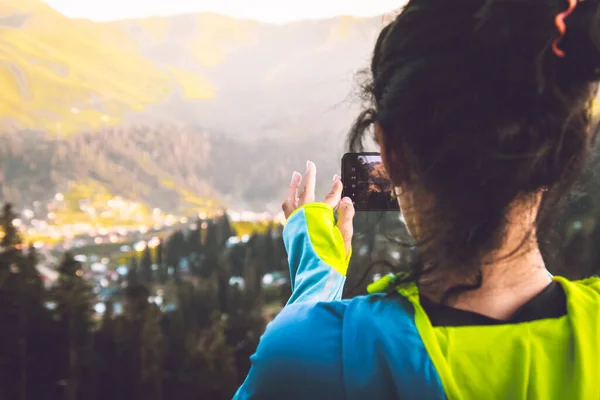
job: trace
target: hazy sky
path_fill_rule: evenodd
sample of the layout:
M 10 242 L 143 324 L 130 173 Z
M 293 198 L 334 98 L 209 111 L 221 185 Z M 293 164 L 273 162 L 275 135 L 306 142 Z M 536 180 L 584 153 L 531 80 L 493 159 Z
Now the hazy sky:
M 158 15 L 167 15 L 191 12 L 214 12 L 237 17 L 256 19 L 263 21 L 279 23 L 302 19 L 329 17 L 339 15 L 371 16 L 393 11 L 401 7 L 405 0 L 272 0 L 44 0 L 54 8 L 70 17 L 79 17 L 102 21 L 131 18 L 137 18 Z

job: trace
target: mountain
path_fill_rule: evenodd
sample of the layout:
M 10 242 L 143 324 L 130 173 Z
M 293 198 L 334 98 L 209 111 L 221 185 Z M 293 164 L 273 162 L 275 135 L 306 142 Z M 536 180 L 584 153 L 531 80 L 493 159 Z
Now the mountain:
M 210 14 L 184 15 L 102 23 L 67 18 L 38 0 L 1 0 L 0 5 L 0 82 L 4 90 L 0 110 L 0 138 L 5 146 L 0 151 L 0 200 L 18 202 L 43 200 L 68 187 L 68 183 L 91 180 L 106 187 L 111 193 L 138 199 L 150 205 L 180 210 L 203 199 L 258 208 L 268 203 L 278 203 L 292 171 L 303 167 L 305 159 L 313 159 L 326 176 L 338 171 L 344 136 L 357 110 L 352 98 L 355 72 L 366 66 L 375 38 L 383 23 L 382 18 L 360 18 L 346 17 L 275 25 Z M 329 176 L 321 179 L 322 191 L 329 185 Z
M 122 28 L 140 45 L 140 54 L 165 68 L 173 67 L 205 76 L 214 89 L 215 96 L 209 101 L 185 105 L 174 100 L 174 107 L 165 108 L 183 120 L 191 121 L 200 116 L 204 126 L 251 137 L 270 135 L 328 135 L 345 133 L 348 126 L 348 116 L 352 108 L 350 98 L 357 69 L 367 66 L 376 34 L 382 26 L 382 18 L 361 19 L 349 17 L 275 25 L 239 20 L 212 14 L 152 18 L 141 21 L 123 21 L 111 24 Z
M 213 96 L 210 84 L 198 76 L 174 69 L 160 69 L 154 62 L 139 55 L 137 42 L 119 30 L 87 21 L 68 19 L 37 0 L 3 0 L 0 7 L 0 81 L 4 90 L 3 101 L 0 105 L 1 125 L 4 130 L 24 128 L 39 130 L 55 134 L 74 134 L 86 129 L 96 129 L 106 125 L 116 126 L 125 122 L 127 113 L 143 111 L 148 105 L 164 102 L 175 92 L 186 86 L 185 92 L 191 99 L 206 99 Z

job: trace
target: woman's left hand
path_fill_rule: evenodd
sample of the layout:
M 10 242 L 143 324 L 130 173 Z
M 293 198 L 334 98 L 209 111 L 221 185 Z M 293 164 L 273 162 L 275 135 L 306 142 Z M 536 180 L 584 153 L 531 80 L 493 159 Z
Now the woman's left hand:
M 297 209 L 301 206 L 315 202 L 316 170 L 315 164 L 308 160 L 303 189 L 299 192 L 303 178 L 300 173 L 294 172 L 290 183 L 288 187 L 286 200 L 283 202 L 282 207 L 286 220 Z M 340 176 L 334 175 L 332 189 L 326 197 L 323 202 L 329 205 L 334 209 L 338 208 L 338 219 L 337 226 L 342 235 L 347 251 L 350 250 L 353 233 L 353 219 L 355 212 L 353 204 L 350 198 L 346 197 L 342 199 L 343 185 Z

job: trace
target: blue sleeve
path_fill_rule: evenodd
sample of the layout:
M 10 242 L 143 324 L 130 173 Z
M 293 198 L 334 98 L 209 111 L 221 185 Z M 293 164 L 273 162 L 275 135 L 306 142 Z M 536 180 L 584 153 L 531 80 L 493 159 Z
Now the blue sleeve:
M 297 210 L 289 218 L 284 229 L 283 237 L 288 256 L 292 294 L 288 304 L 299 302 L 317 302 L 341 300 L 351 253 L 347 254 L 341 233 L 335 225 L 334 212 L 331 207 L 323 203 L 312 203 Z
M 345 304 L 341 302 L 316 304 L 298 303 L 286 307 L 268 327 L 260 342 L 256 352 L 251 358 L 252 367 L 244 383 L 235 395 L 234 400 L 258 399 L 309 400 L 329 400 L 345 398 L 343 378 L 342 353 L 342 324 Z
M 343 302 L 333 302 L 341 299 L 350 256 L 346 251 L 340 231 L 335 225 L 333 209 L 324 203 L 313 203 L 298 209 L 287 221 L 283 235 L 289 261 L 292 296 L 280 314 L 268 325 L 255 354 L 251 358 L 251 369 L 247 378 L 234 397 L 235 400 L 250 399 L 330 399 L 343 398 L 342 363 L 342 314 L 345 306 Z

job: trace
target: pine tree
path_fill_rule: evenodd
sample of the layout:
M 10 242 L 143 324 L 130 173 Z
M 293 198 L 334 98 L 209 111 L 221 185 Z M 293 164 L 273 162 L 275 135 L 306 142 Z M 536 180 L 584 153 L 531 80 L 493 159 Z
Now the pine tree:
M 120 356 L 119 374 L 122 378 L 120 392 L 123 398 L 140 399 L 149 399 L 162 400 L 162 376 L 163 340 L 160 328 L 160 312 L 155 305 L 149 303 L 148 299 L 150 292 L 144 285 L 139 284 L 134 286 L 129 286 L 126 291 L 125 314 L 118 320 L 117 329 L 118 334 L 117 338 Z
M 0 214 L 0 224 L 2 236 L 0 242 L 0 252 L 2 259 L 0 265 L 0 288 L 10 289 L 10 285 L 6 286 L 12 278 L 16 279 L 16 274 L 20 273 L 20 268 L 22 268 L 23 255 L 21 249 L 21 238 L 19 233 L 13 222 L 16 218 L 16 214 L 12 210 L 11 204 L 6 204 L 3 208 L 2 216 Z
M 43 294 L 44 289 L 42 279 L 37 267 L 39 260 L 37 252 L 33 246 L 30 245 L 26 256 L 20 264 L 19 268 L 21 281 L 21 291 L 22 303 L 26 309 L 26 313 L 34 317 L 38 317 L 43 307 Z
M 163 242 L 161 238 L 156 246 L 154 263 L 160 266 L 162 265 L 164 260 L 163 249 Z
M 29 265 L 35 267 L 37 266 L 40 259 L 39 255 L 35 247 L 34 247 L 31 243 L 28 248 L 27 255 L 27 261 Z
M 153 304 L 148 304 L 144 311 L 143 321 L 140 334 L 141 342 L 141 368 L 140 375 L 141 385 L 139 398 L 151 400 L 163 400 L 162 370 L 162 366 L 164 354 L 164 343 L 163 336 L 160 325 L 161 317 L 161 311 Z
M 116 372 L 118 363 L 117 352 L 117 343 L 115 339 L 116 333 L 114 315 L 114 308 L 112 300 L 105 303 L 106 309 L 102 319 L 101 325 L 94 338 L 94 356 L 95 354 L 94 369 L 95 382 L 94 389 L 94 400 L 103 400 L 109 398 L 114 398 L 117 394 L 114 383 L 118 378 Z
M 234 237 L 237 234 L 231 224 L 228 214 L 225 211 L 223 215 L 217 222 L 218 232 L 218 239 L 219 237 L 218 243 L 221 248 L 224 247 L 230 237 Z
M 198 237 L 199 241 L 195 242 L 196 246 L 196 252 L 202 256 L 204 255 L 204 242 L 205 230 L 203 226 L 205 222 L 199 218 L 196 223 L 196 225 L 198 233 Z
M 264 272 L 272 272 L 276 271 L 276 261 L 275 242 L 273 235 L 273 225 L 269 224 L 267 231 L 264 236 Z
M 179 281 L 180 277 L 180 263 L 183 256 L 185 244 L 185 237 L 181 231 L 177 231 L 172 235 L 168 241 L 167 246 L 166 263 L 168 267 L 173 268 L 173 274 L 175 281 Z
M 129 286 L 133 286 L 138 285 L 140 281 L 139 277 L 138 266 L 137 258 L 134 254 L 130 259 L 130 263 L 128 268 L 127 279 L 127 285 Z
M 141 264 L 141 279 L 143 283 L 150 286 L 153 282 L 152 259 L 151 253 L 149 247 L 146 247 L 143 253 Z
M 186 239 L 187 256 L 190 267 L 191 272 L 196 276 L 201 276 L 201 265 L 204 257 L 203 250 L 201 221 L 200 223 L 200 219 L 196 224 L 195 228 L 190 231 Z
M 221 313 L 225 313 L 228 309 L 229 282 L 231 275 L 224 254 L 226 249 L 227 240 L 235 233 L 232 228 L 226 213 L 223 217 L 208 224 L 204 249 L 205 256 L 201 276 L 207 279 L 214 277 L 216 280 L 218 290 L 219 308 Z
M 215 315 L 210 328 L 202 333 L 197 347 L 192 356 L 194 368 L 204 378 L 198 381 L 199 384 L 194 390 L 196 398 L 225 399 L 231 398 L 235 391 L 237 384 L 236 379 L 235 362 L 233 349 L 226 343 L 225 329 L 226 323 L 219 316 Z
M 78 275 L 78 273 L 81 269 L 81 264 L 77 261 L 75 259 L 71 253 L 65 253 L 62 261 L 58 268 L 58 272 L 60 273 L 62 278 L 76 278 Z
M 169 338 L 169 349 L 179 354 L 179 360 L 174 360 L 171 355 L 167 360 L 169 367 L 170 374 L 167 380 L 165 398 L 175 398 L 179 400 L 214 399 L 231 399 L 236 389 L 236 374 L 232 347 L 227 344 L 224 333 L 224 323 L 217 314 L 210 320 L 206 328 L 198 332 L 185 332 L 177 324 L 177 316 L 173 315 L 166 334 L 175 336 Z
M 105 304 L 106 308 L 102 319 L 101 330 L 103 330 L 107 332 L 112 331 L 113 331 L 114 327 L 114 304 L 112 300 L 109 300 L 105 302 Z
M 247 313 L 239 313 L 228 319 L 224 332 L 227 344 L 234 350 L 237 379 L 236 386 L 240 386 L 250 370 L 250 357 L 255 353 L 258 343 L 260 337 L 263 333 L 266 325 L 266 322 L 260 314 L 254 316 Z
M 231 266 L 231 276 L 238 277 L 244 277 L 244 272 L 246 260 L 246 256 L 247 246 L 244 244 L 238 244 L 233 246 L 228 254 L 229 258 L 229 262 Z
M 29 393 L 31 370 L 35 368 L 35 364 L 31 360 L 35 360 L 36 354 L 31 350 L 35 347 L 36 337 L 32 334 L 35 328 L 43 331 L 44 326 L 36 326 L 35 320 L 42 317 L 43 308 L 42 303 L 42 289 L 41 278 L 37 270 L 37 258 L 31 249 L 27 256 L 21 251 L 22 245 L 20 235 L 13 222 L 17 217 L 8 203 L 3 209 L 0 219 L 3 234 L 0 251 L 0 324 L 1 328 L 0 333 L 0 397 L 20 399 L 26 399 Z
M 0 226 L 2 227 L 3 235 L 2 239 L 0 241 L 0 246 L 5 249 L 5 251 L 21 245 L 21 238 L 19 233 L 13 222 L 18 217 L 13 211 L 11 204 L 8 203 L 4 205 L 2 213 L 0 217 Z
M 262 291 L 262 279 L 265 273 L 264 268 L 265 251 L 264 240 L 260 235 L 254 234 L 250 239 L 247 244 L 246 272 L 244 278 L 246 284 L 245 295 L 245 304 L 246 312 L 254 314 L 261 311 L 263 304 Z
M 219 229 L 214 221 L 209 221 L 206 231 L 206 236 L 204 244 L 204 260 L 202 265 L 201 276 L 206 279 L 213 275 L 218 266 L 219 257 L 222 247 L 220 246 Z
M 65 341 L 65 352 L 67 356 L 67 363 L 64 367 L 63 372 L 66 384 L 66 400 L 75 400 L 81 398 L 85 387 L 82 383 L 82 379 L 86 372 L 86 365 L 91 355 L 91 321 L 93 302 L 94 297 L 91 286 L 83 279 L 81 266 L 70 253 L 66 253 L 58 269 L 60 275 L 57 285 L 52 294 L 56 301 L 57 305 L 56 311 L 59 322 L 59 329 Z
M 156 248 L 155 255 L 155 263 L 158 267 L 157 280 L 159 283 L 164 284 L 168 281 L 168 268 L 165 263 L 164 256 L 164 243 L 161 238 Z
M 201 239 L 201 223 L 197 223 L 195 228 L 189 231 L 186 240 L 186 254 L 189 255 L 195 254 L 200 256 L 202 246 Z

